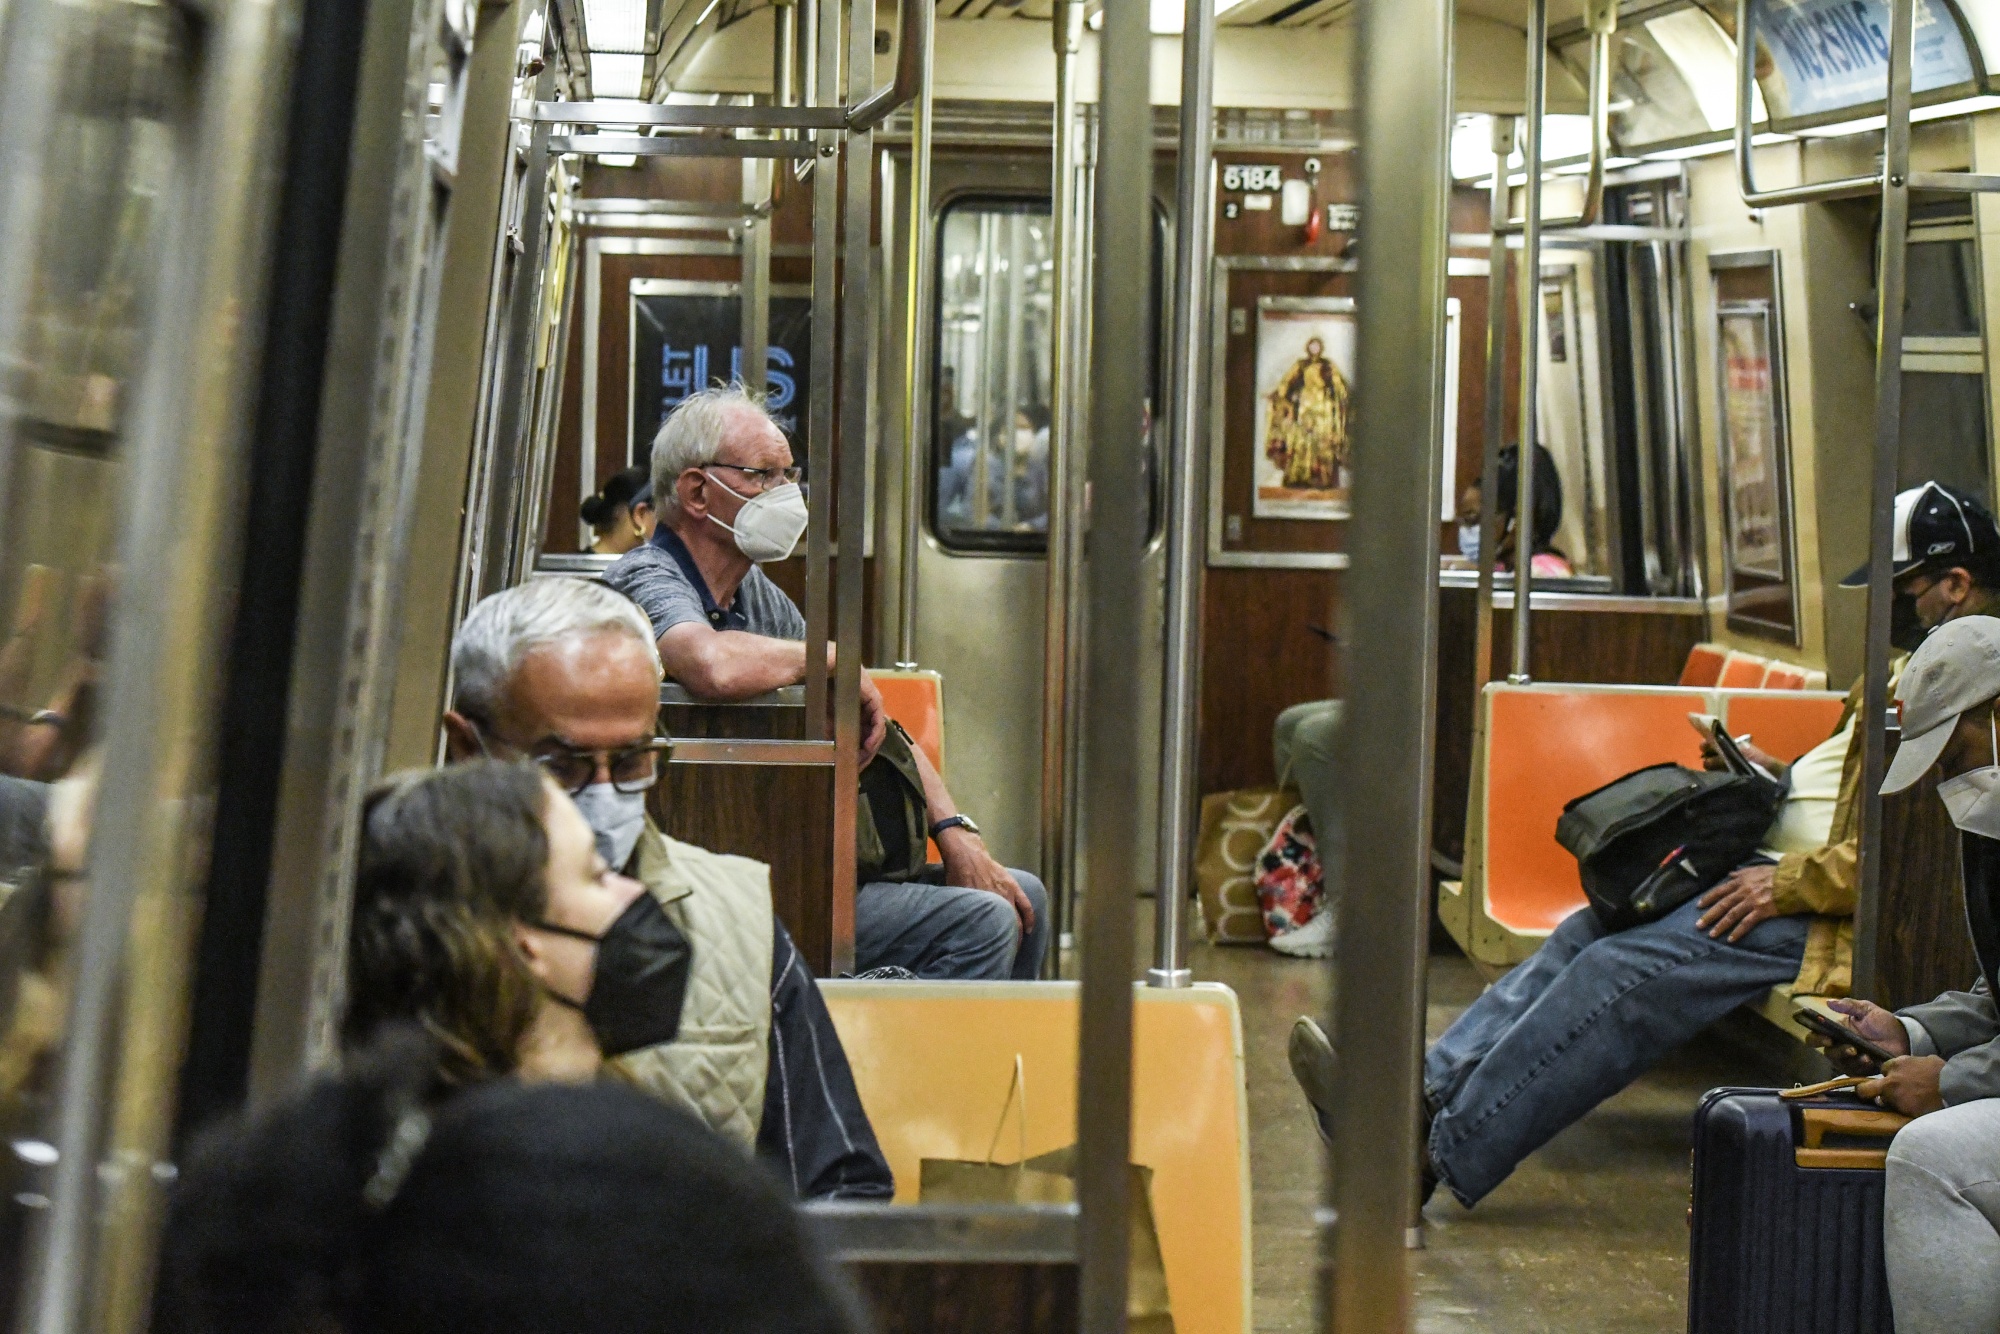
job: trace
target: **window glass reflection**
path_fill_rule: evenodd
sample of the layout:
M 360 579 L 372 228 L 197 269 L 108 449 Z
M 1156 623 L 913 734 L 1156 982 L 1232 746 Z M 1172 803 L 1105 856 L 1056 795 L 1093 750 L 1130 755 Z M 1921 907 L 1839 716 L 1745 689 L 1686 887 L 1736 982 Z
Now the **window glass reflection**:
M 131 0 L 11 0 L 10 37 L 33 28 L 54 36 L 54 96 L 45 119 L 30 127 L 39 161 L 34 197 L 0 241 L 14 300 L 0 300 L 0 1144 L 0 1322 L 16 1323 L 24 1238 L 47 1205 L 55 1159 L 52 1094 L 63 1041 L 77 939 L 88 895 L 87 860 L 95 801 L 101 682 L 117 579 L 114 562 L 133 400 L 137 397 L 151 297 L 161 272 L 157 244 L 164 203 L 184 168 L 176 149 L 192 61 L 183 10 Z M 20 53 L 0 46 L 0 66 Z
M 1040 550 L 1046 538 L 1049 508 L 1050 387 L 1053 272 L 1051 221 L 1044 201 L 984 201 L 957 204 L 946 211 L 938 236 L 939 338 L 933 433 L 933 520 L 940 539 L 951 544 Z

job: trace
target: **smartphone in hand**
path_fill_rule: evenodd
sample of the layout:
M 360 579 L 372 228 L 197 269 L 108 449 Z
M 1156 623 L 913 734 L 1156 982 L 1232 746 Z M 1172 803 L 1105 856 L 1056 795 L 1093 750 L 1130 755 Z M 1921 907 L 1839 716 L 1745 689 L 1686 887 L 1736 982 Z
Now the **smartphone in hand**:
M 1801 1005 L 1793 1010 L 1792 1017 L 1803 1026 L 1828 1038 L 1836 1044 L 1853 1047 L 1881 1067 L 1899 1055 L 1865 1037 L 1844 1023 L 1813 1007 Z

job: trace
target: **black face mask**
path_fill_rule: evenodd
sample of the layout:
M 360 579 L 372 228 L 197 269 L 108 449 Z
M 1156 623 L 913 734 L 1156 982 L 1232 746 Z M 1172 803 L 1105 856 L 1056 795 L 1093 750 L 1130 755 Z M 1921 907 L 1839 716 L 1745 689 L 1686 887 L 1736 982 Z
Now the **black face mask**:
M 650 893 L 641 892 L 601 937 L 547 922 L 534 923 L 541 929 L 595 943 L 598 952 L 590 992 L 582 1004 L 554 992 L 548 993 L 558 1001 L 582 1012 L 605 1056 L 612 1057 L 672 1041 L 677 1034 L 691 962 L 691 945 Z
M 1889 638 L 1892 646 L 1906 652 L 1912 652 L 1922 644 L 1931 630 L 1922 624 L 1917 608 L 1917 594 L 1908 592 L 1893 594 L 1891 605 Z

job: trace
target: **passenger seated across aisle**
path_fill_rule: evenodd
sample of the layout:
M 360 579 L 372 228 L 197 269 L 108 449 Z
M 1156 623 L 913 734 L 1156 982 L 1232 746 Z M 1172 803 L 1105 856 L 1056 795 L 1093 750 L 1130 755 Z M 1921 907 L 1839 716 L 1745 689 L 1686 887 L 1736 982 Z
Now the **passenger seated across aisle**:
M 612 1086 L 491 1081 L 444 1096 L 429 1082 L 438 1058 L 421 1034 L 404 1029 L 298 1096 L 204 1134 L 183 1161 L 164 1234 L 158 1328 L 173 1334 L 600 1334 L 609 1330 L 660 1334 L 846 1334 L 865 1325 L 852 1298 L 775 1184 L 694 1120 L 633 1091 Z
M 453 640 L 453 704 L 445 719 L 449 753 L 455 762 L 489 756 L 533 759 L 573 799 L 594 833 L 599 856 L 645 886 L 694 950 L 677 1040 L 620 1055 L 610 1069 L 663 1099 L 691 1110 L 724 1136 L 771 1162 L 799 1197 L 889 1198 L 894 1183 L 859 1099 L 842 1046 L 814 981 L 772 908 L 767 865 L 712 853 L 665 836 L 645 811 L 645 792 L 657 781 L 662 743 L 655 735 L 661 669 L 648 624 L 633 603 L 598 583 L 544 577 L 485 599 L 474 608 Z
M 1961 876 L 1968 921 L 1981 972 L 1970 991 L 1951 992 L 1893 1014 L 1865 1000 L 1834 1000 L 1858 1032 L 1899 1056 L 1855 1091 L 1915 1120 L 1898 1132 L 1888 1154 L 1884 1220 L 1885 1257 L 1898 1334 L 1989 1334 L 2000 1328 L 2000 1015 L 1993 998 L 2000 993 L 2000 739 L 2000 620 L 1976 615 L 1940 628 L 1912 655 L 1897 692 L 1903 719 L 1902 743 L 1882 785 L 1884 794 L 1903 790 L 1934 769 L 1942 780 L 1938 792 L 1961 832 Z M 1845 1046 L 1829 1054 L 1853 1073 L 1876 1073 L 1868 1060 Z
M 703 701 L 734 702 L 802 681 L 807 670 L 804 617 L 758 566 L 791 555 L 806 527 L 807 511 L 790 447 L 770 414 L 738 385 L 687 396 L 662 425 L 652 448 L 652 488 L 661 517 L 652 541 L 624 555 L 604 573 L 605 582 L 638 603 L 649 619 L 668 675 Z M 944 861 L 906 882 L 875 880 L 860 885 L 855 902 L 855 965 L 862 972 L 893 965 L 930 979 L 1030 979 L 1038 977 L 1048 934 L 1047 894 L 1030 872 L 1003 867 L 988 853 L 975 823 L 959 813 L 945 783 L 920 750 L 912 747 L 931 834 Z M 872 762 L 888 728 L 880 693 L 862 673 L 863 765 Z
M 1424 1068 L 1425 1146 L 1421 1169 L 1428 1186 L 1442 1182 L 1467 1207 L 1489 1194 L 1532 1152 L 1714 1021 L 1788 980 L 1799 993 L 1841 995 L 1850 987 L 1862 733 L 1853 725 L 1863 683 L 1855 682 L 1835 734 L 1791 766 L 1792 788 L 1760 854 L 1706 893 L 1656 921 L 1613 934 L 1586 908 L 1563 919 L 1536 953 L 1492 986 L 1429 1048 Z M 1911 650 L 1930 626 L 2000 609 L 2000 532 L 1986 509 L 1970 497 L 1930 482 L 1896 497 L 1894 552 L 1895 644 Z M 1336 1057 L 1319 1026 L 1303 1017 L 1293 1027 L 1293 1069 L 1324 1124 Z M 1866 567 L 1842 582 L 1849 587 L 1866 586 Z

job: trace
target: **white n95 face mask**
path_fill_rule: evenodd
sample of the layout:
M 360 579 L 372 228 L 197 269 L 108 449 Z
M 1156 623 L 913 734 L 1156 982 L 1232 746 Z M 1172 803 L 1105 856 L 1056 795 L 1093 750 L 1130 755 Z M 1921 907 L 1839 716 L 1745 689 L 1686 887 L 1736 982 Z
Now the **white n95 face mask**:
M 1989 729 L 1994 735 L 1994 764 L 1976 769 L 1942 782 L 1937 790 L 1956 827 L 1965 832 L 2000 840 L 2000 731 L 1996 731 L 1994 721 L 1989 717 Z
M 571 797 L 592 830 L 597 850 L 612 870 L 621 871 L 629 861 L 645 824 L 645 792 L 624 793 L 610 782 L 588 785 Z
M 802 488 L 797 483 L 787 483 L 746 498 L 711 473 L 706 475 L 730 493 L 745 501 L 734 524 L 725 523 L 712 513 L 707 517 L 733 535 L 738 549 L 749 559 L 758 564 L 785 559 L 792 553 L 808 524 L 808 509 Z

